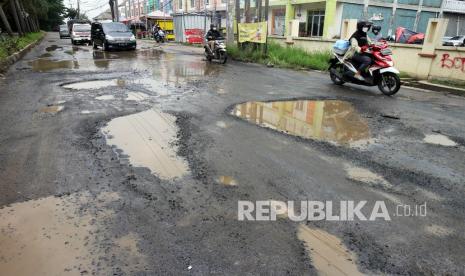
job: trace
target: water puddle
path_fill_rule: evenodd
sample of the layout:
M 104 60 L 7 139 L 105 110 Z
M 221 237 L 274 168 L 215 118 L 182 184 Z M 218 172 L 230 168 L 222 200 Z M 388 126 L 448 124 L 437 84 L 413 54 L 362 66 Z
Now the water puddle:
M 351 252 L 343 245 L 341 240 L 335 236 L 328 233 L 320 229 L 312 228 L 302 224 L 299 226 L 297 235 L 300 240 L 304 242 L 308 254 L 311 258 L 312 263 L 320 275 L 363 275 L 358 269 L 356 264 L 357 256 L 352 252 Z
M 31 65 L 34 72 L 44 72 L 59 69 L 69 69 L 78 68 L 79 66 L 77 61 L 69 60 L 53 60 L 44 58 L 40 58 L 29 62 L 29 65 Z
M 146 111 L 139 113 L 114 119 L 109 122 L 102 130 L 106 137 L 108 144 L 116 147 L 122 150 L 124 154 L 129 156 L 129 161 L 133 166 L 146 167 L 150 169 L 152 173 L 157 175 L 163 179 L 171 179 L 185 175 L 188 170 L 188 166 L 185 160 L 177 156 L 177 147 L 173 144 L 176 140 L 177 134 L 177 127 L 175 123 L 175 117 L 153 108 Z
M 422 140 L 426 143 L 438 145 L 447 146 L 457 146 L 457 143 L 452 140 L 448 137 L 444 135 L 440 134 L 427 134 L 429 135 L 425 135 L 425 138 Z
M 45 113 L 55 114 L 63 110 L 64 108 L 64 106 L 46 106 L 48 107 L 41 108 L 38 112 Z
M 220 183 L 227 186 L 237 186 L 238 184 L 236 180 L 233 177 L 229 176 L 220 176 L 218 179 L 219 183 Z
M 345 170 L 349 179 L 360 182 L 372 185 L 380 185 L 387 189 L 392 188 L 392 184 L 390 183 L 381 176 L 375 173 L 374 173 L 367 169 L 359 167 L 356 167 L 349 164 L 345 164 L 344 167 Z
M 103 96 L 99 96 L 94 99 L 101 100 L 111 100 L 115 99 L 114 95 L 101 95 Z
M 0 274 L 20 276 L 33 275 L 111 275 L 111 265 L 106 263 L 99 264 L 107 255 L 114 254 L 115 261 L 126 261 L 128 253 L 133 260 L 138 259 L 139 265 L 135 262 L 128 262 L 125 269 L 136 270 L 143 270 L 144 258 L 129 239 L 138 241 L 135 236 L 129 236 L 124 243 L 117 239 L 112 240 L 113 235 L 106 235 L 102 221 L 113 218 L 114 213 L 107 207 L 109 203 L 119 200 L 119 195 L 112 193 L 102 193 L 98 197 L 94 197 L 87 193 L 58 197 L 50 197 L 13 204 L 9 207 L 0 209 Z M 112 236 L 103 247 L 98 242 L 108 236 Z M 125 250 L 126 246 L 120 248 L 120 244 L 131 244 L 131 253 Z
M 259 102 L 249 102 L 236 105 L 231 114 L 252 123 L 292 135 L 310 139 L 320 140 L 348 146 L 361 140 L 367 140 L 371 137 L 368 125 L 359 115 L 353 106 L 349 102 L 334 100 L 319 101 L 303 100 L 297 100 L 293 101 Z
M 53 55 L 50 53 L 45 53 L 39 56 L 42 58 L 52 57 Z
M 127 101 L 134 101 L 139 102 L 144 100 L 150 97 L 146 94 L 141 92 L 129 92 L 127 97 L 126 98 Z
M 64 88 L 76 90 L 94 90 L 103 88 L 108 87 L 116 87 L 114 86 L 124 87 L 125 85 L 125 81 L 121 79 L 109 79 L 107 80 L 98 80 L 79 82 L 63 85 Z

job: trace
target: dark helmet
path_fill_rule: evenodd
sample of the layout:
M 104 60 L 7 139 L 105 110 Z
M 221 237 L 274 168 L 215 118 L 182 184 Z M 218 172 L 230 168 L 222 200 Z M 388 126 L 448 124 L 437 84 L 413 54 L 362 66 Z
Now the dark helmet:
M 363 31 L 361 30 L 365 27 L 368 27 L 368 32 L 369 30 L 372 25 L 372 23 L 368 21 L 359 21 L 357 24 L 357 30 L 359 31 Z
M 214 24 L 211 24 L 210 27 L 210 29 L 212 29 L 216 27 Z
M 372 27 L 372 31 L 374 34 L 378 34 L 381 30 L 381 26 L 377 25 L 376 25 Z

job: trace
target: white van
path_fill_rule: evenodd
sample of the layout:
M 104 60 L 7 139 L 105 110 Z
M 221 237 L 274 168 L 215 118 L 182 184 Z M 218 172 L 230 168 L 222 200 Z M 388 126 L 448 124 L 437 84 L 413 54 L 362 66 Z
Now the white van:
M 71 37 L 71 41 L 73 45 L 75 45 L 79 43 L 85 43 L 90 44 L 91 42 L 91 25 L 89 24 L 73 24 L 72 28 Z

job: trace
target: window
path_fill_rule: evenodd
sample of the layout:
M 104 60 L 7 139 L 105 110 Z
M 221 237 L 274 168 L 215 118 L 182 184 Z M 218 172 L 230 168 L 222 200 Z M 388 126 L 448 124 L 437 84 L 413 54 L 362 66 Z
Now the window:
M 182 9 L 183 9 L 183 0 L 179 0 L 179 7 L 177 8 Z
M 190 0 L 190 7 L 193 8 L 195 7 L 195 0 Z
M 209 0 L 203 0 L 206 1 L 206 5 L 209 5 Z
M 325 12 L 323 11 L 309 11 L 308 14 L 307 28 L 307 32 L 308 36 L 314 36 L 318 37 L 323 35 L 324 23 Z

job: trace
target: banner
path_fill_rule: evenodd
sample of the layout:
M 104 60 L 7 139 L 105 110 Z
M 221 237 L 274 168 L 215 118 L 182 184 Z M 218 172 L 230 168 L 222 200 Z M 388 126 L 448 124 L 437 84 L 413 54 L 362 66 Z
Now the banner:
M 194 44 L 200 44 L 204 43 L 204 30 L 202 29 L 185 29 L 184 34 L 185 34 L 187 43 Z
M 267 27 L 267 22 L 265 21 L 266 22 L 248 23 L 239 23 L 239 42 L 241 43 L 245 42 L 262 43 L 266 43 Z

